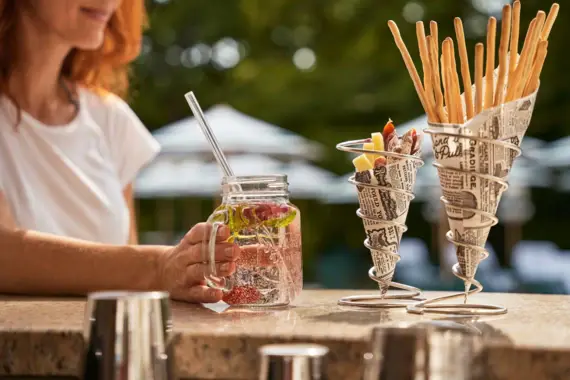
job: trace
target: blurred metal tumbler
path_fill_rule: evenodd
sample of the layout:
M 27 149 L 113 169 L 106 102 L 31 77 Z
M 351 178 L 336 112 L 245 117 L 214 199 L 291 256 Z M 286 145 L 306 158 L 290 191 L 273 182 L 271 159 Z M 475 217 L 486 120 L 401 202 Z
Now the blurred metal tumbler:
M 84 337 L 86 343 L 83 366 L 83 379 L 88 380 L 174 380 L 173 351 L 171 333 L 171 320 L 167 292 L 98 292 L 89 294 L 85 315 Z
M 477 336 L 458 331 L 423 328 L 374 328 L 372 335 L 371 351 L 365 355 L 365 367 L 364 380 L 466 380 L 475 378 L 476 373 L 475 360 L 480 348 L 479 341 Z
M 311 344 L 275 344 L 262 346 L 259 350 L 261 364 L 260 367 L 259 380 L 326 380 L 325 367 L 325 358 L 329 350 L 326 346 Z

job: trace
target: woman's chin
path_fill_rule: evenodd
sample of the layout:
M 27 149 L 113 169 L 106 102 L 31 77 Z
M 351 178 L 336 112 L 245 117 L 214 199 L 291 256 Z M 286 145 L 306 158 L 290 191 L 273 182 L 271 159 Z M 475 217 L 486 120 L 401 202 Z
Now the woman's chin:
M 76 37 L 73 42 L 74 47 L 81 50 L 95 50 L 99 49 L 102 45 L 104 40 L 104 31 L 98 31 L 91 33 L 85 33 L 85 35 L 80 38 Z

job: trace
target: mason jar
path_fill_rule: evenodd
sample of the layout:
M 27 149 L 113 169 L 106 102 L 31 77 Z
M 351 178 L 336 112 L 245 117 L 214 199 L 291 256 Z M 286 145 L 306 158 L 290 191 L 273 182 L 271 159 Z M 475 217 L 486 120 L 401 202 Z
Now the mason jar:
M 289 305 L 302 290 L 302 253 L 301 218 L 299 209 L 289 201 L 287 175 L 261 175 L 259 176 L 243 176 L 225 177 L 222 182 L 222 203 L 207 220 L 212 227 L 203 250 L 204 262 L 208 264 L 205 275 L 207 285 L 224 291 L 224 301 L 231 305 L 268 307 Z M 229 277 L 217 276 L 215 262 L 215 239 L 218 229 L 223 226 L 227 226 L 231 232 L 228 241 L 240 245 L 241 253 L 236 263 L 236 271 Z

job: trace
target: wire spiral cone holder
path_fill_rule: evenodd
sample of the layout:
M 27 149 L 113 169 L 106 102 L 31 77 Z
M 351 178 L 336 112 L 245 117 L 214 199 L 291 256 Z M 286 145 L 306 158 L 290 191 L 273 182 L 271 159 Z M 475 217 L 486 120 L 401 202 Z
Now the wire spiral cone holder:
M 427 300 L 408 306 L 408 312 L 417 314 L 430 313 L 465 315 L 498 315 L 507 313 L 507 309 L 501 306 L 486 304 L 467 304 L 467 297 L 483 290 L 482 284 L 474 278 L 479 264 L 490 255 L 484 247 L 491 227 L 499 223 L 496 214 L 502 193 L 509 187 L 505 179 L 510 171 L 515 158 L 521 154 L 520 147 L 509 142 L 449 132 L 449 128 L 431 127 L 423 131 L 432 137 L 436 161 L 433 165 L 437 168 L 443 195 L 441 199 L 449 219 L 450 229 L 446 235 L 447 240 L 455 245 L 458 262 L 452 266 L 452 273 L 465 282 L 465 292 Z M 438 303 L 462 297 L 463 303 Z
M 423 165 L 423 161 L 418 156 L 379 151 L 362 149 L 362 145 L 368 140 L 356 140 L 341 143 L 336 146 L 338 150 L 355 153 L 375 154 L 385 156 L 387 161 L 385 166 L 376 167 L 372 170 L 357 173 L 349 178 L 349 182 L 356 185 L 360 207 L 356 213 L 362 219 L 367 236 L 364 242 L 365 247 L 370 250 L 374 265 L 369 269 L 368 277 L 379 284 L 380 294 L 374 295 L 357 295 L 340 298 L 338 305 L 371 308 L 392 308 L 405 307 L 411 302 L 416 302 L 421 299 L 421 289 L 392 281 L 397 263 L 400 259 L 398 251 L 402 235 L 407 229 L 405 222 L 411 201 L 414 197 L 413 190 L 417 169 Z M 391 287 L 402 291 L 395 294 L 387 293 Z

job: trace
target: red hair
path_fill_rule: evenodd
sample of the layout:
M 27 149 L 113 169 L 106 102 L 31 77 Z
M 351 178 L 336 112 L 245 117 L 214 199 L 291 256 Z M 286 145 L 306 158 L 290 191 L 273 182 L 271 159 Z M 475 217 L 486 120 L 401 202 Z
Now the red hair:
M 74 48 L 65 59 L 62 70 L 62 75 L 73 82 L 94 90 L 112 92 L 120 96 L 126 96 L 128 89 L 128 65 L 139 55 L 142 37 L 142 31 L 147 22 L 145 9 L 143 0 L 122 0 L 120 7 L 115 11 L 106 27 L 103 44 L 97 50 L 89 51 Z M 9 96 L 7 85 L 9 78 L 14 68 L 13 58 L 16 54 L 17 45 L 16 27 L 17 13 L 24 4 L 19 0 L 0 0 L 0 92 Z

